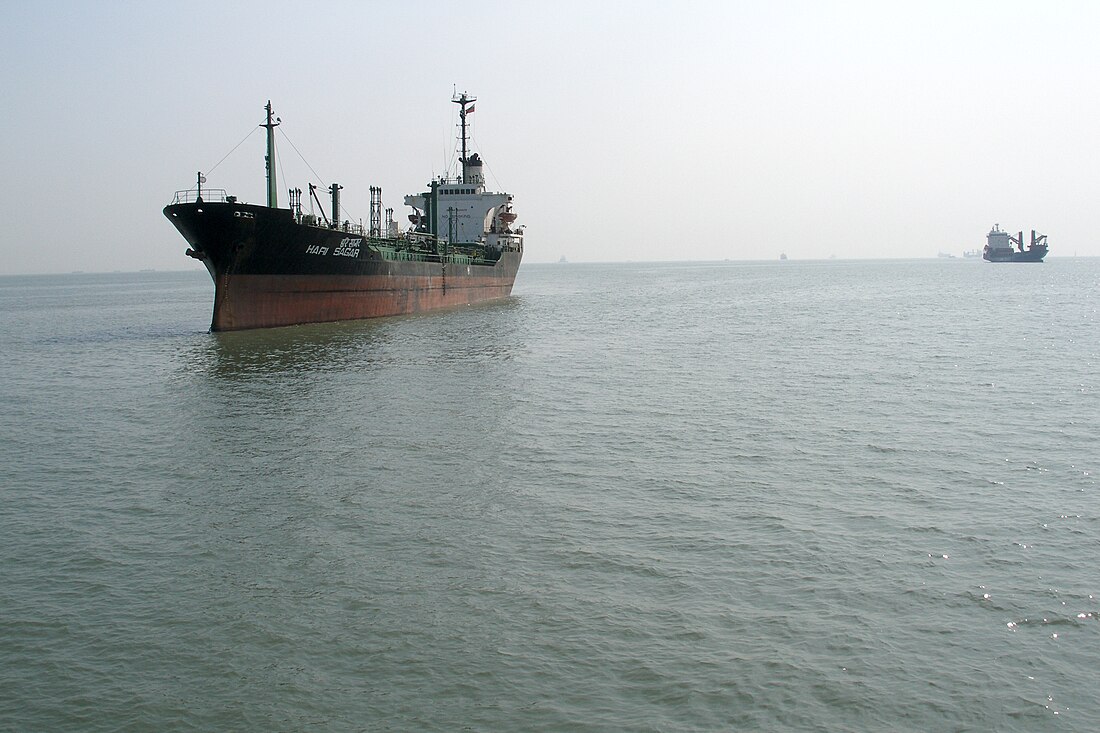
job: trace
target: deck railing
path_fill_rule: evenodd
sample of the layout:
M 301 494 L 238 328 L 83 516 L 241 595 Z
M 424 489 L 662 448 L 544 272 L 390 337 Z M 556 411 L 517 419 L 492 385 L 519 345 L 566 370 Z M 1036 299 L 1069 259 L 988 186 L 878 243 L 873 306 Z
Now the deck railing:
M 200 197 L 200 193 L 196 188 L 184 191 L 176 191 L 173 198 L 172 204 L 198 203 Z M 205 188 L 201 190 L 201 200 L 207 202 L 216 202 L 218 203 L 227 201 L 226 189 L 207 189 Z

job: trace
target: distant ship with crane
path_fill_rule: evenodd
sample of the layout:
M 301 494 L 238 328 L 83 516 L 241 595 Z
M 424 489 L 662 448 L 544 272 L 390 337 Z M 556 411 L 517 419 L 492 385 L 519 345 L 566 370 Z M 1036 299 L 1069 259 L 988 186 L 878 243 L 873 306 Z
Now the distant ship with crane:
M 1031 238 L 1026 250 L 1024 246 L 1023 231 L 1014 236 L 1000 229 L 996 223 L 993 228 L 987 235 L 987 243 L 984 248 L 982 256 L 984 260 L 991 262 L 1041 262 L 1048 253 L 1047 235 L 1037 235 L 1036 230 L 1031 230 Z

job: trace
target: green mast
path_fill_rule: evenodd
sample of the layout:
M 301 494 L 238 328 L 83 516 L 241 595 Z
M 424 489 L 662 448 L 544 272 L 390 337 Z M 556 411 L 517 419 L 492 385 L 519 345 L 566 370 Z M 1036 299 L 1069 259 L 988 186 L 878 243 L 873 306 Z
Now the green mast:
M 266 123 L 260 126 L 267 129 L 267 154 L 265 158 L 267 181 L 267 206 L 271 208 L 277 208 L 277 187 L 275 165 L 275 154 L 274 127 L 278 126 L 281 121 L 278 117 L 274 121 L 270 99 L 265 106 L 266 114 Z

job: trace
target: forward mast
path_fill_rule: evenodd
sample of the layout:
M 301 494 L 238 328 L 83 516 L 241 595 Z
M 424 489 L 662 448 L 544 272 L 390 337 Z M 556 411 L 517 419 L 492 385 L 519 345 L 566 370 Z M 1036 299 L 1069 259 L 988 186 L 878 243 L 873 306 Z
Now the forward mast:
M 267 150 L 265 159 L 267 184 L 267 207 L 272 208 L 277 208 L 277 188 L 275 160 L 274 128 L 280 124 L 281 119 L 277 118 L 273 119 L 272 104 L 269 99 L 265 107 L 266 113 L 266 122 L 260 126 L 266 128 L 266 142 Z

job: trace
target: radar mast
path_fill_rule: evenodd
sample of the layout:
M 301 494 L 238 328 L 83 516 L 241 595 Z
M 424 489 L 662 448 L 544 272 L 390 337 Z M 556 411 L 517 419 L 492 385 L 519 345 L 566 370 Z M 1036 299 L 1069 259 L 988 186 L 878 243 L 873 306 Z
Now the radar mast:
M 477 97 L 471 97 L 465 92 L 454 96 L 451 101 L 460 105 L 460 123 L 461 133 L 460 137 L 461 143 L 462 183 L 470 183 L 467 179 L 467 115 L 474 112 L 474 103 Z

